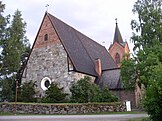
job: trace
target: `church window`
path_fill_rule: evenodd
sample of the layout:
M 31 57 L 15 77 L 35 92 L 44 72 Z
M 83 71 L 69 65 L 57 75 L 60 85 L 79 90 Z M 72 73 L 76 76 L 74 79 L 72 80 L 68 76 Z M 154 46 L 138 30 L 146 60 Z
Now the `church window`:
M 119 64 L 120 62 L 120 57 L 119 53 L 116 53 L 115 58 L 116 64 Z
M 51 83 L 52 83 L 50 78 L 46 77 L 44 77 L 41 81 L 41 88 L 45 91 L 49 88 Z
M 47 89 L 50 85 L 50 81 L 48 80 L 46 80 L 44 84 Z
M 45 34 L 44 37 L 44 41 L 47 41 L 48 39 L 48 34 Z

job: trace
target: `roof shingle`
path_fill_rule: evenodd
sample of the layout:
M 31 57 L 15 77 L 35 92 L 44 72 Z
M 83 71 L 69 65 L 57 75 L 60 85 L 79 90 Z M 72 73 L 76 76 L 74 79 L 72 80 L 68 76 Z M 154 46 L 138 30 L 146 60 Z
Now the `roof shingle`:
M 117 66 L 111 56 L 108 52 L 105 47 L 99 44 L 83 34 L 76 30 L 72 27 L 63 22 L 52 15 L 48 13 L 46 13 L 49 17 L 53 25 L 53 26 L 57 33 L 64 47 L 74 66 L 76 70 L 76 71 L 84 73 L 95 76 L 97 76 L 97 74 L 95 71 L 95 60 L 98 58 L 100 58 L 102 63 L 102 70 L 105 70 L 117 68 Z

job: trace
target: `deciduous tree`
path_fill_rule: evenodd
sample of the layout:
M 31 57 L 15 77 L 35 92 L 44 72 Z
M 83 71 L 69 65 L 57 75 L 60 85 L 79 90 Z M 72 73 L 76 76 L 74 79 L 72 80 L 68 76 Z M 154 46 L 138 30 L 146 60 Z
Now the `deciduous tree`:
M 161 113 L 162 108 L 160 104 L 158 104 L 158 101 L 162 100 L 161 96 L 162 96 L 161 90 L 160 81 L 161 74 L 158 67 L 161 67 L 162 61 L 162 1 L 160 0 L 136 0 L 138 1 L 134 4 L 133 13 L 134 13 L 138 15 L 138 20 L 132 20 L 131 22 L 131 26 L 133 31 L 133 35 L 131 39 L 134 44 L 134 48 L 133 49 L 134 53 L 132 58 L 129 60 L 124 60 L 122 63 L 121 70 L 122 78 L 125 84 L 126 89 L 127 88 L 132 88 L 132 84 L 133 84 L 135 88 L 135 84 L 138 84 L 139 86 L 144 85 L 146 92 L 145 98 L 145 102 L 149 102 L 147 103 L 143 103 L 145 108 L 149 114 L 153 121 L 158 121 L 159 117 L 158 113 Z M 156 100 L 155 102 L 152 100 Z

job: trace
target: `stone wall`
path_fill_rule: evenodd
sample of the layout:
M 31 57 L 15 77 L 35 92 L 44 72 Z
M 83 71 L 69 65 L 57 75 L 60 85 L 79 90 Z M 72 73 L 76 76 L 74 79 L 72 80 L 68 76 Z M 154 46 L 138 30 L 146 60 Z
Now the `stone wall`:
M 108 112 L 121 112 L 126 111 L 126 109 L 125 104 L 121 103 L 96 103 L 78 104 L 26 104 L 20 103 L 22 104 L 6 103 L 0 103 L 0 112 L 11 112 L 15 113 L 15 109 L 16 109 L 16 113 L 29 114 L 86 114 L 91 113 Z

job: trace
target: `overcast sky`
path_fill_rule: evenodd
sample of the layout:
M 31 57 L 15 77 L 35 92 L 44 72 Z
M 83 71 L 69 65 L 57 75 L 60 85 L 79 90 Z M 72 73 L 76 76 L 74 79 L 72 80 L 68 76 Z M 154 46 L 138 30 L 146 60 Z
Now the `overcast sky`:
M 131 20 L 135 18 L 132 12 L 132 9 L 134 4 L 136 0 L 2 0 L 5 5 L 6 3 L 6 6 L 5 13 L 13 15 L 16 9 L 20 10 L 22 12 L 22 16 L 24 20 L 27 24 L 27 32 L 26 34 L 32 45 L 33 43 L 39 28 L 44 15 L 47 9 L 46 7 L 45 7 L 47 3 L 49 5 L 48 10 L 48 12 L 81 32 L 94 40 L 108 48 L 110 44 L 113 40 L 115 28 L 115 18 L 119 19 L 118 20 L 118 25 L 123 38 L 123 40 L 125 40 L 129 43 L 130 47 L 131 50 L 132 48 L 132 44 L 130 44 L 130 37 L 132 36 L 132 32 L 130 24 Z

